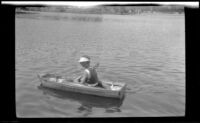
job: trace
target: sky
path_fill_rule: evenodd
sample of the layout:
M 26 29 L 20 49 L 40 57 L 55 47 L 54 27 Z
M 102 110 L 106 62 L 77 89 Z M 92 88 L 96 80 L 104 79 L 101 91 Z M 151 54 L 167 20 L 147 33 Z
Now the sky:
M 195 7 L 199 7 L 199 3 L 198 1 L 196 2 L 61 2 L 45 1 L 3 1 L 0 3 L 5 4 L 20 5 L 27 4 L 25 5 L 31 4 L 29 5 L 33 4 L 36 5 L 34 4 L 47 5 L 68 5 L 80 7 L 90 7 L 98 5 L 107 4 L 119 4 L 117 3 L 122 4 L 147 4 L 151 3 L 165 5 L 181 5 Z

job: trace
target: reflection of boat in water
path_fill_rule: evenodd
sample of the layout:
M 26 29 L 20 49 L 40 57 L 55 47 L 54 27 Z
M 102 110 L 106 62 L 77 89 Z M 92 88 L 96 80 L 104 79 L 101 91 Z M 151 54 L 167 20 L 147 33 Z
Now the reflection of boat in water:
M 96 108 L 104 108 L 106 112 L 111 112 L 109 113 L 116 112 L 120 112 L 120 106 L 122 105 L 124 98 L 123 99 L 111 98 L 95 96 L 91 95 L 87 95 L 79 93 L 72 92 L 62 91 L 57 90 L 45 87 L 44 87 L 40 85 L 39 87 L 38 85 L 38 89 L 42 90 L 45 95 L 47 94 L 48 95 L 63 99 L 74 101 L 76 101 L 80 103 L 82 105 L 78 108 L 79 112 L 86 111 L 89 113 L 92 109 L 93 107 Z

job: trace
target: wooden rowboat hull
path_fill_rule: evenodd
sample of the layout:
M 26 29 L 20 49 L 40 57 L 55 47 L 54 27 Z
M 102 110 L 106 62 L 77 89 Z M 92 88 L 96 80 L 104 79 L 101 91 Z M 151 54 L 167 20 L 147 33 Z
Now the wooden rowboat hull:
M 46 87 L 60 90 L 65 91 L 77 92 L 78 93 L 94 95 L 99 96 L 105 97 L 116 98 L 122 99 L 125 95 L 125 91 L 126 85 L 125 83 L 113 82 L 114 83 L 108 82 L 104 82 L 102 83 L 108 85 L 112 88 L 108 89 L 97 87 L 92 87 L 81 84 L 74 82 L 69 82 L 61 77 L 62 76 L 50 75 L 50 73 L 47 77 L 47 74 L 42 74 L 44 75 L 38 75 L 39 80 L 40 78 L 41 84 L 42 86 Z M 63 79 L 58 79 L 61 78 Z M 112 87 L 110 86 L 113 85 Z M 60 81 L 61 80 L 63 81 Z

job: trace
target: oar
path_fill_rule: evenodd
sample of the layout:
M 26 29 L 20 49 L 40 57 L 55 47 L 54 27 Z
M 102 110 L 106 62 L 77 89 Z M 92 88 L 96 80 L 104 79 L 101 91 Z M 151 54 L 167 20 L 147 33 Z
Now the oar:
M 130 93 L 137 93 L 142 90 L 140 89 L 142 88 L 135 88 L 128 86 L 130 87 L 126 87 L 125 92 Z
M 100 62 L 96 63 L 93 67 L 95 69 L 99 67 L 99 63 Z
M 126 92 L 132 92 L 132 89 L 130 87 L 126 87 Z M 94 67 L 95 69 L 99 67 L 99 62 L 98 62 L 94 65 L 93 69 Z M 110 86 L 114 86 L 113 82 L 111 82 L 112 85 Z
M 130 93 L 136 92 L 134 91 L 129 87 L 126 87 L 125 92 Z
M 136 91 L 135 90 L 133 91 L 134 90 L 129 87 L 126 87 L 125 91 L 131 93 L 135 93 Z M 98 62 L 92 67 L 95 69 L 97 69 L 99 67 L 100 63 Z M 70 82 L 74 82 L 74 80 L 69 78 L 66 78 L 65 80 Z M 112 84 L 111 82 L 112 86 L 114 86 L 113 81 Z

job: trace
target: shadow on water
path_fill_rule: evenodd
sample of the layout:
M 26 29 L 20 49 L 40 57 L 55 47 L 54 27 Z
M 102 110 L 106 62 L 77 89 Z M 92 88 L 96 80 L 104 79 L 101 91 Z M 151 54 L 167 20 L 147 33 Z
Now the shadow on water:
M 122 99 L 109 98 L 96 96 L 83 94 L 72 92 L 66 92 L 58 90 L 52 89 L 46 87 L 40 86 L 37 87 L 39 88 L 37 89 L 42 90 L 44 95 L 48 95 L 56 97 L 61 99 L 75 101 L 79 102 L 81 105 L 78 109 L 78 111 L 79 113 L 84 112 L 88 112 L 84 115 L 88 115 L 92 112 L 92 108 L 101 108 L 105 109 L 105 112 L 108 113 L 121 112 L 120 107 L 121 106 L 123 102 L 125 97 Z

